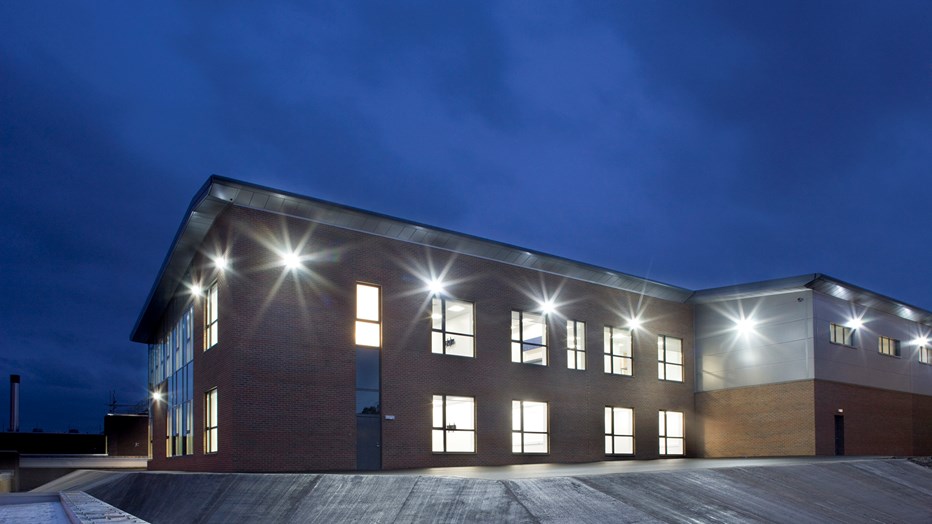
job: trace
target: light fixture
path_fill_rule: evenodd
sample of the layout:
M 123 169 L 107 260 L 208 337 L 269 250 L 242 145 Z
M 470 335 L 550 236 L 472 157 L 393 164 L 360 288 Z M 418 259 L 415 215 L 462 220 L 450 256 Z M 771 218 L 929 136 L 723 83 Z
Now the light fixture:
M 438 279 L 432 279 L 428 284 L 429 289 L 432 294 L 439 295 L 444 293 L 444 290 L 442 281 Z
M 194 283 L 190 285 L 189 286 L 190 291 L 193 296 L 201 296 L 203 291 L 200 285 Z
M 928 346 L 929 342 L 929 341 L 928 337 L 924 336 L 920 336 L 913 341 L 916 346 L 920 346 L 924 347 Z
M 296 269 L 301 266 L 301 262 L 300 258 L 296 253 L 292 252 L 286 252 L 281 255 L 283 263 L 287 269 Z
M 549 314 L 555 312 L 555 303 L 551 300 L 547 300 L 540 303 L 541 310 L 544 315 Z
M 214 258 L 213 261 L 214 265 L 218 270 L 223 271 L 228 268 L 228 261 L 225 256 L 221 255 Z
M 857 317 L 853 317 L 847 322 L 846 327 L 856 330 L 862 327 L 863 323 L 861 319 Z
M 628 327 L 632 330 L 636 330 L 640 328 L 642 324 L 640 318 L 638 317 L 633 317 L 628 320 Z
M 151 395 L 152 399 L 153 400 L 157 402 L 161 401 L 162 399 L 162 395 L 160 391 L 153 391 Z
M 748 334 L 753 332 L 756 322 L 748 317 L 742 317 L 736 321 L 736 328 L 740 334 Z

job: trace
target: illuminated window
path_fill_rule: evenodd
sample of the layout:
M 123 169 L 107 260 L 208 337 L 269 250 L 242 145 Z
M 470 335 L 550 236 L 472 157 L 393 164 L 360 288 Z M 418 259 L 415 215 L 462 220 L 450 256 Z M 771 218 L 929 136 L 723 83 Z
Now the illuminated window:
M 932 364 L 932 351 L 927 344 L 919 345 L 919 359 L 920 363 L 927 364 Z
M 548 453 L 548 404 L 544 402 L 522 401 L 514 400 L 512 404 L 513 410 L 513 453 Z
M 899 340 L 887 337 L 879 336 L 879 353 L 886 355 L 900 357 L 900 344 Z
M 218 340 L 218 285 L 216 281 L 206 290 L 205 303 L 205 318 L 204 351 L 217 344 Z
M 605 427 L 605 455 L 630 455 L 634 453 L 633 425 L 633 409 L 629 408 L 615 407 L 610 407 L 606 406 L 604 409 Z
M 683 455 L 685 452 L 684 437 L 684 417 L 682 412 L 660 410 L 659 415 L 659 455 Z
M 512 361 L 541 365 L 547 365 L 547 342 L 546 337 L 547 333 L 544 315 L 512 310 L 511 334 L 512 350 Z
M 830 323 L 830 342 L 833 343 L 849 346 L 853 346 L 853 329 L 850 327 L 834 323 Z
M 586 370 L 585 337 L 585 323 L 572 320 L 567 320 L 567 366 L 569 369 Z
M 356 346 L 381 347 L 380 301 L 380 287 L 362 284 L 357 284 L 357 311 L 355 327 Z
M 658 336 L 658 376 L 660 380 L 683 382 L 683 364 L 682 339 L 666 336 Z
M 471 397 L 440 395 L 433 395 L 432 451 L 450 453 L 475 453 L 475 399 Z
M 470 357 L 474 357 L 474 307 L 472 303 L 444 298 L 435 296 L 432 300 L 432 353 Z
M 604 372 L 611 374 L 626 375 L 631 376 L 633 371 L 632 362 L 632 342 L 630 330 L 626 329 L 606 326 L 604 329 Z
M 177 456 L 193 454 L 193 424 L 194 420 L 193 413 L 193 307 L 185 311 L 177 322 L 167 332 L 160 345 L 163 349 L 162 378 L 165 382 L 166 427 L 167 433 L 166 456 Z
M 205 408 L 204 412 L 205 426 L 205 436 L 204 453 L 216 453 L 218 450 L 218 434 L 217 389 L 215 388 L 205 393 Z

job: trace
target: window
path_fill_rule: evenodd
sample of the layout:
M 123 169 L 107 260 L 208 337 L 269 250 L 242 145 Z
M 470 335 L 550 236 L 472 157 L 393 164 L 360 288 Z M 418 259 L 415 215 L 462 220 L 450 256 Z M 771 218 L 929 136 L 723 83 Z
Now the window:
M 586 370 L 585 340 L 585 323 L 572 320 L 567 320 L 567 369 Z
M 207 290 L 205 300 L 205 318 L 204 351 L 217 344 L 218 340 L 218 285 L 215 281 Z
M 609 327 L 604 327 L 604 373 L 632 376 L 632 364 L 631 335 L 628 329 Z
M 447 453 L 475 453 L 475 399 L 470 397 L 439 395 L 433 395 L 432 451 Z
M 834 323 L 830 323 L 830 342 L 833 343 L 849 346 L 853 346 L 853 329 L 850 327 Z
M 356 346 L 381 347 L 380 301 L 380 287 L 362 284 L 357 284 L 357 311 L 355 327 Z
M 927 344 L 919 345 L 919 359 L 920 363 L 927 364 L 932 364 L 932 352 Z
M 892 338 L 880 336 L 879 339 L 879 353 L 886 355 L 900 357 L 900 341 Z
M 217 389 L 215 388 L 205 393 L 205 407 L 204 411 L 205 427 L 205 434 L 204 453 L 216 453 L 218 450 L 218 434 Z
M 666 336 L 658 336 L 658 376 L 660 380 L 683 382 L 683 364 L 682 339 Z
M 474 357 L 474 307 L 472 303 L 444 298 L 435 296 L 432 300 L 432 353 L 470 357 Z
M 633 428 L 633 409 L 620 407 L 610 407 L 606 406 L 604 409 L 605 425 L 605 455 L 632 455 L 634 451 Z
M 161 366 L 161 373 L 158 379 L 165 382 L 165 396 L 167 438 L 166 451 L 167 457 L 193 454 L 193 441 L 194 437 L 193 426 L 194 419 L 193 414 L 193 328 L 193 307 L 189 307 L 172 327 L 167 329 L 164 337 L 158 345 L 164 358 Z
M 513 414 L 513 453 L 548 453 L 548 404 L 544 402 L 522 401 L 516 400 L 512 402 Z
M 660 410 L 659 415 L 659 455 L 683 455 L 685 452 L 684 439 L 684 418 L 682 412 Z
M 547 365 L 546 328 L 544 315 L 512 310 L 511 332 L 512 342 L 512 361 L 541 365 Z

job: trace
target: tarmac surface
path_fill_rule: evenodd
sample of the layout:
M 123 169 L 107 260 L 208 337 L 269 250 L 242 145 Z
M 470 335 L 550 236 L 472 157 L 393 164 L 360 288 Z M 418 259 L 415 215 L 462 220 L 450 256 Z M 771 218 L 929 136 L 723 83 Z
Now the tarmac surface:
M 534 465 L 493 468 L 451 468 L 370 474 L 278 474 L 128 473 L 96 478 L 85 492 L 148 522 L 515 522 L 519 523 L 586 522 L 789 522 L 793 523 L 858 522 L 932 523 L 932 469 L 901 458 L 836 458 L 706 460 L 686 459 L 563 465 Z
M 575 464 L 544 464 L 494 467 L 440 468 L 359 474 L 217 474 L 79 470 L 32 492 L 0 495 L 0 522 L 26 524 L 84 522 L 203 522 L 715 522 L 863 522 L 932 523 L 932 458 L 906 460 L 886 457 L 807 457 L 747 459 L 676 459 Z

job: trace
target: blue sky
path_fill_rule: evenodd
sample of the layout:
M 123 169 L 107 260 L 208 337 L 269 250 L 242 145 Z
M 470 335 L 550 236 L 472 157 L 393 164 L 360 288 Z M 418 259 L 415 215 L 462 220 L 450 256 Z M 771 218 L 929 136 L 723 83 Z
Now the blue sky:
M 696 289 L 819 271 L 932 310 L 930 224 L 932 158 L 932 5 L 928 2 L 267 2 L 13 2 L 0 7 L 0 374 L 22 374 L 22 429 L 99 431 L 111 389 L 123 403 L 145 396 L 145 349 L 127 338 L 193 193 L 214 173 L 477 235 Z M 3 427 L 8 421 L 7 402 L 1 402 Z

